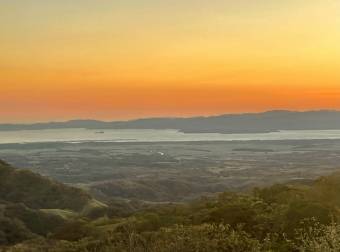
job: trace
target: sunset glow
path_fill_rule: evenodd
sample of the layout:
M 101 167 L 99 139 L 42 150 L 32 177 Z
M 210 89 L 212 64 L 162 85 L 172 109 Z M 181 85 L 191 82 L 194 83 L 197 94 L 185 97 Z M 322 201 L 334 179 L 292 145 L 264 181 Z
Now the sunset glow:
M 153 0 L 96 1 L 92 0 L 60 0 L 56 1 L 36 0 L 3 0 L 0 4 L 0 85 L 1 89 L 0 122 L 25 122 L 90 118 L 108 120 L 161 116 L 185 116 L 260 111 L 278 109 L 304 110 L 313 109 L 340 109 L 340 2 L 329 0 L 289 0 L 285 1 L 217 0 L 208 1 L 194 0 L 157 1 Z

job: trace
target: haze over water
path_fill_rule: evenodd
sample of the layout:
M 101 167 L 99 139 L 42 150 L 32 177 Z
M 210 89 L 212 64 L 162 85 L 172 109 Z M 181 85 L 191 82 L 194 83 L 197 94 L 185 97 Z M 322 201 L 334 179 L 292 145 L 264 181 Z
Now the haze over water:
M 264 141 L 269 140 L 301 140 L 324 139 L 340 139 L 340 130 L 308 130 L 282 131 L 267 133 L 232 134 L 206 133 L 185 133 L 174 130 L 156 130 L 148 129 L 144 130 L 136 129 L 137 130 L 129 129 L 118 130 L 114 129 L 104 130 L 72 129 L 50 129 L 46 130 L 33 130 L 11 131 L 4 131 L 0 132 L 0 144 L 17 143 L 31 143 L 54 142 L 165 142 L 170 141 L 174 142 L 201 141 L 245 141 L 260 140 Z

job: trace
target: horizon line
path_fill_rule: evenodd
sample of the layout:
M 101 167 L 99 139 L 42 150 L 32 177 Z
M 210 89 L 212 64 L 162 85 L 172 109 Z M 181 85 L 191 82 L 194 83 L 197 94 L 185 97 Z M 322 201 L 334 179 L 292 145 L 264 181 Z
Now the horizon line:
M 137 117 L 129 119 L 124 120 L 114 119 L 105 120 L 90 118 L 79 118 L 63 120 L 58 121 L 58 120 L 43 121 L 29 122 L 0 122 L 0 125 L 29 125 L 42 124 L 57 123 L 61 123 L 88 121 L 108 123 L 117 122 L 128 122 L 141 120 L 156 119 L 184 119 L 201 118 L 218 117 L 222 116 L 243 115 L 252 115 L 269 113 L 278 112 L 276 113 L 283 112 L 301 113 L 316 112 L 340 112 L 340 109 L 331 109 L 324 108 L 320 109 L 299 110 L 281 109 L 265 110 L 257 112 L 234 112 L 236 113 L 229 112 L 218 114 L 203 115 L 191 116 L 159 116 L 141 117 Z

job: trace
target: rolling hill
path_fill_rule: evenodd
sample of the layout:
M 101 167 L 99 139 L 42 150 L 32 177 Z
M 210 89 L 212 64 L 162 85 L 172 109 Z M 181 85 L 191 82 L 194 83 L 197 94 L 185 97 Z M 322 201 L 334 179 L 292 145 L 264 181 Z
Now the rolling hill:
M 79 218 L 90 217 L 99 212 L 105 212 L 106 206 L 90 197 L 88 194 L 79 189 L 67 186 L 26 170 L 19 170 L 0 160 L 0 244 L 9 244 L 32 238 L 38 236 L 43 236 L 55 230 L 69 221 Z

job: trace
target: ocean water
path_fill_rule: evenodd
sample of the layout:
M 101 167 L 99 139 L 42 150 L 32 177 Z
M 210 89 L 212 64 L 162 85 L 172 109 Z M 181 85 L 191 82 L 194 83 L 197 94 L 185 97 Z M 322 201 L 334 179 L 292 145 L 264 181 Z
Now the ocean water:
M 34 130 L 12 131 L 0 131 L 0 144 L 15 143 L 29 143 L 52 142 L 69 142 L 73 143 L 80 142 L 146 142 L 185 141 L 231 141 L 270 140 L 300 140 L 323 139 L 340 139 L 340 130 L 294 130 L 265 133 L 237 134 L 202 133 L 183 133 L 176 130 L 139 130 L 127 129 L 121 130 L 111 129 L 99 130 L 77 129 L 49 129 L 47 130 Z

